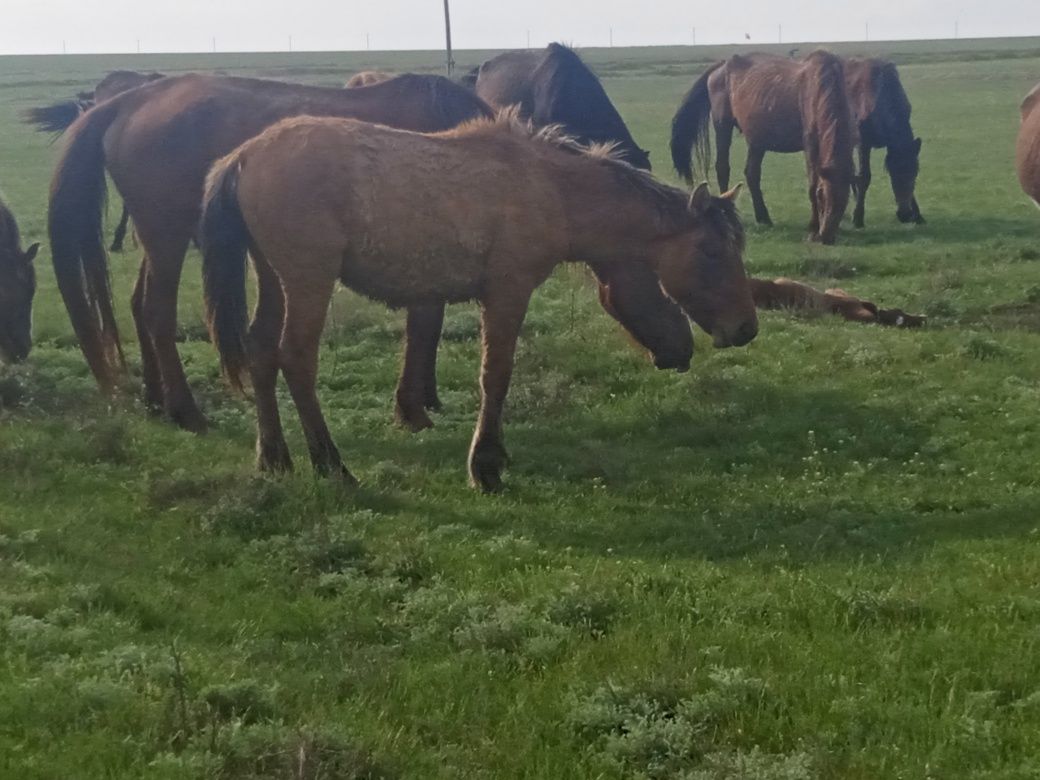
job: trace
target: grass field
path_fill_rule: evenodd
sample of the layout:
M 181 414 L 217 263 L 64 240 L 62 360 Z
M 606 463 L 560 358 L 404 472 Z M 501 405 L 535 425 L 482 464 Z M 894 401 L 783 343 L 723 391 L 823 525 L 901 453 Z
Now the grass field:
M 864 232 L 847 229 L 836 249 L 802 243 L 808 208 L 800 158 L 768 156 L 764 184 L 777 228 L 749 228 L 748 266 L 755 275 L 788 275 L 931 315 L 923 332 L 885 330 L 781 313 L 764 313 L 759 338 L 746 349 L 713 352 L 702 333 L 692 373 L 657 373 L 602 311 L 584 270 L 565 266 L 537 295 L 525 328 L 507 415 L 508 490 L 490 499 L 466 488 L 464 458 L 476 410 L 477 319 L 474 306 L 452 307 L 441 354 L 442 412 L 433 431 L 411 436 L 390 423 L 403 317 L 345 292 L 338 292 L 322 358 L 322 400 L 346 461 L 364 485 L 354 493 L 300 473 L 277 481 L 253 476 L 253 411 L 223 390 L 213 349 L 202 338 L 198 258 L 190 259 L 181 301 L 182 348 L 192 382 L 216 426 L 200 439 L 148 418 L 134 400 L 103 402 L 73 341 L 43 249 L 35 319 L 37 345 L 28 365 L 0 369 L 0 778 L 745 778 L 751 779 L 1037 778 L 1040 763 L 1040 215 L 1019 191 L 1012 166 L 1019 100 L 1040 77 L 1040 40 L 876 44 L 899 62 L 924 147 L 918 197 L 928 225 L 899 226 L 879 158 Z M 18 111 L 87 88 L 109 69 L 215 69 L 335 84 L 360 67 L 435 69 L 439 54 L 0 58 L 0 183 L 29 240 L 45 241 L 46 191 L 58 147 L 18 123 Z M 586 51 L 636 136 L 666 178 L 668 119 L 692 79 L 720 48 Z M 112 259 L 124 336 L 131 335 L 127 298 L 138 260 L 132 251 Z M 286 397 L 289 442 L 302 465 L 306 448 Z M 460 64 L 475 64 L 482 53 L 462 52 Z

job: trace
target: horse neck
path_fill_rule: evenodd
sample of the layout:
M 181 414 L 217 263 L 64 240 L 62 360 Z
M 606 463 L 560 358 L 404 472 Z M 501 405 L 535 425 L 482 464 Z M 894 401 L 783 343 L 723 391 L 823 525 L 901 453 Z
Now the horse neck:
M 575 157 L 566 160 L 556 171 L 570 246 L 569 260 L 585 262 L 636 261 L 649 262 L 652 257 L 651 248 L 656 240 L 682 232 L 687 226 L 679 215 L 685 215 L 686 199 L 681 191 L 670 192 L 638 177 L 632 172 L 620 172 L 612 168 L 618 163 L 602 161 L 597 164 Z

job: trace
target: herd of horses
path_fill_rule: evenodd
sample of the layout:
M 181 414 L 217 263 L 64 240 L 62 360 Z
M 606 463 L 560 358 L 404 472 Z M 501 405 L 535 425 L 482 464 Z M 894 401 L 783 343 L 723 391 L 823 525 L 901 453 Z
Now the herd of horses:
M 914 193 L 921 143 L 910 127 L 910 105 L 894 64 L 814 52 L 803 60 L 741 54 L 712 66 L 693 84 L 672 121 L 671 153 L 677 172 L 694 183 L 710 164 L 709 128 L 716 130 L 718 197 L 704 183 L 687 193 L 651 177 L 649 155 L 636 142 L 591 69 L 569 48 L 553 43 L 546 50 L 507 52 L 484 63 L 457 82 L 436 75 L 361 73 L 340 89 L 204 74 L 172 76 L 118 72 L 73 101 L 30 111 L 27 118 L 42 130 L 66 133 L 65 146 L 52 180 L 48 216 L 50 247 L 58 286 L 87 363 L 104 391 L 116 392 L 125 377 L 125 361 L 115 317 L 103 228 L 107 174 L 123 199 L 124 213 L 112 246 L 120 249 L 130 218 L 144 256 L 130 304 L 140 346 L 145 402 L 187 430 L 202 432 L 208 424 L 188 385 L 176 344 L 178 287 L 186 253 L 193 241 L 202 247 L 207 323 L 231 384 L 251 383 L 258 414 L 257 456 L 260 469 L 279 472 L 292 468 L 275 396 L 278 374 L 283 374 L 302 423 L 315 470 L 352 481 L 325 423 L 316 391 L 319 339 L 336 282 L 407 312 L 403 366 L 395 396 L 396 419 L 413 431 L 432 426 L 429 410 L 438 408 L 436 358 L 446 303 L 477 300 L 482 321 L 481 406 L 468 460 L 471 483 L 486 491 L 498 490 L 505 459 L 501 421 L 518 336 L 532 293 L 561 261 L 585 262 L 596 276 L 602 306 L 646 349 L 659 369 L 688 370 L 693 353 L 692 320 L 711 335 L 716 347 L 744 346 L 758 334 L 756 307 L 809 306 L 839 313 L 851 320 L 913 327 L 922 319 L 835 291 L 821 292 L 789 280 L 750 279 L 743 266 L 744 235 L 730 185 L 729 151 L 734 128 L 748 140 L 747 180 L 758 222 L 770 222 L 760 186 L 763 153 L 804 151 L 808 171 L 811 239 L 831 244 L 854 192 L 854 224 L 862 227 L 872 148 L 884 148 L 900 221 L 923 222 Z M 0 352 L 10 360 L 24 359 L 30 350 L 35 244 L 23 252 L 12 216 L 0 207 Z M 1018 165 L 1025 190 L 1040 202 L 1040 99 L 1035 89 L 1024 105 Z M 251 324 L 246 305 L 246 258 L 253 262 L 259 290 Z

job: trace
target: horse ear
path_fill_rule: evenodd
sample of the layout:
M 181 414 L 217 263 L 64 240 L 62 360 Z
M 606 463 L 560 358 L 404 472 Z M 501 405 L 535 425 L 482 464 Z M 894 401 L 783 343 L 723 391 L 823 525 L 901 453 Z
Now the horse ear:
M 743 188 L 744 184 L 745 183 L 741 182 L 719 197 L 722 199 L 732 202 L 736 201 Z
M 914 142 L 915 155 L 919 155 L 922 147 L 922 138 L 916 138 Z
M 710 205 L 712 196 L 711 195 L 709 186 L 707 182 L 703 182 L 697 186 L 691 194 L 689 201 L 689 211 L 696 213 L 701 213 L 707 210 Z
M 34 243 L 26 250 L 23 256 L 24 262 L 27 264 L 31 264 L 37 255 L 40 245 L 39 243 Z

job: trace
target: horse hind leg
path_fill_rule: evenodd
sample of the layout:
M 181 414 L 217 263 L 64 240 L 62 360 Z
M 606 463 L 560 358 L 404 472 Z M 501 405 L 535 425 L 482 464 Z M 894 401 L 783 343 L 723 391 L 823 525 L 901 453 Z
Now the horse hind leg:
M 762 166 L 765 150 L 757 147 L 749 146 L 745 172 L 747 184 L 752 198 L 756 220 L 759 225 L 772 226 L 772 222 L 764 200 L 761 186 Z
M 125 239 L 128 229 L 130 217 L 129 212 L 125 204 L 122 208 L 121 218 L 115 230 L 112 243 L 110 247 L 110 252 L 123 252 Z
M 865 207 L 866 195 L 872 181 L 871 160 L 871 148 L 865 143 L 861 143 L 859 150 L 859 171 L 855 181 L 855 189 L 856 203 L 853 216 L 854 227 L 862 229 L 865 225 Z
M 407 314 L 404 361 L 395 396 L 395 417 L 400 425 L 413 432 L 433 427 L 433 423 L 426 410 L 440 408 L 436 382 L 436 361 L 444 314 L 444 304 L 409 307 Z
M 279 473 L 292 471 L 292 461 L 284 435 L 277 402 L 276 390 L 279 367 L 279 350 L 284 321 L 284 299 L 279 279 L 265 259 L 254 250 L 252 254 L 258 280 L 258 298 L 254 317 L 249 330 L 249 367 L 257 413 L 257 465 L 260 471 Z
M 312 463 L 316 472 L 323 476 L 337 476 L 351 484 L 356 484 L 356 480 L 343 464 L 338 450 L 333 441 L 321 409 L 316 390 L 319 344 L 334 286 L 335 276 L 330 275 L 326 280 L 310 281 L 297 277 L 291 281 L 283 279 L 285 318 L 279 346 L 279 364 L 287 383 L 305 433 Z
M 131 299 L 131 308 L 141 351 L 142 369 L 144 388 L 144 403 L 149 410 L 156 413 L 162 412 L 164 403 L 162 380 L 157 357 L 144 318 L 144 302 L 148 277 L 149 258 L 146 254 L 142 261 Z

